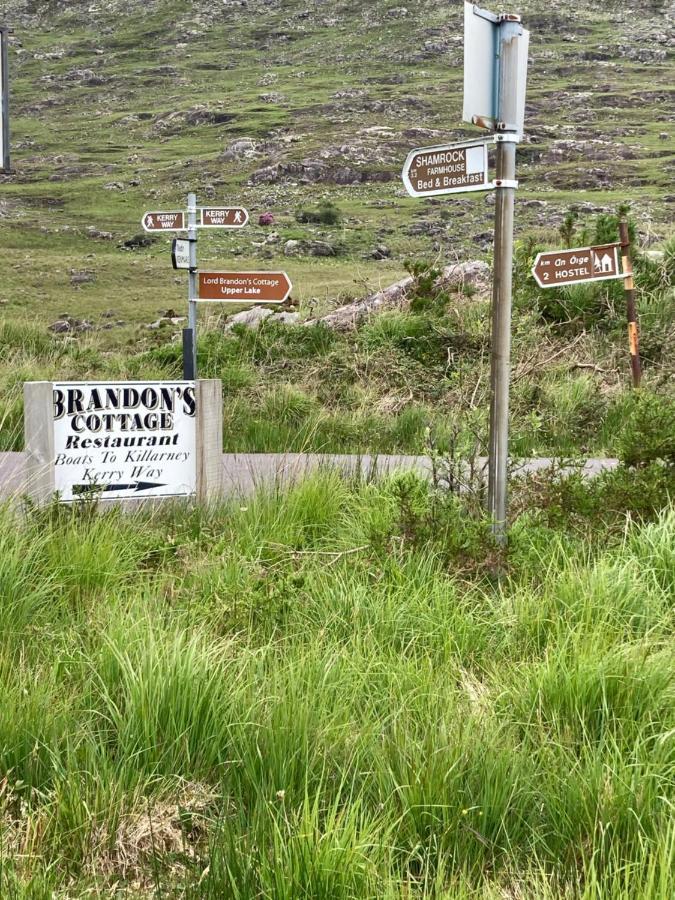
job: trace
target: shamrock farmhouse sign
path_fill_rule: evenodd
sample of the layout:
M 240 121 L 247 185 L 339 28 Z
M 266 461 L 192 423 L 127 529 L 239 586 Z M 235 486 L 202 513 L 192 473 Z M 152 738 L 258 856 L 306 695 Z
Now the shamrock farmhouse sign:
M 115 500 L 193 497 L 200 493 L 200 479 L 207 470 L 219 471 L 222 448 L 220 405 L 215 405 L 222 393 L 218 382 L 175 381 L 149 382 L 108 382 L 30 383 L 25 386 L 25 425 L 31 495 L 43 500 L 55 494 L 60 501 L 68 503 L 87 498 Z

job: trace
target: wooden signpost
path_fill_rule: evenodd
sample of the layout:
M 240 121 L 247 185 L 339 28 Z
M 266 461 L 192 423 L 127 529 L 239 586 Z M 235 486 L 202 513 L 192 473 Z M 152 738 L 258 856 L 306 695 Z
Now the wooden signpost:
M 630 253 L 630 243 L 627 223 L 623 220 L 620 224 L 620 242 L 589 247 L 550 251 L 539 253 L 536 258 L 532 273 L 540 288 L 566 287 L 576 284 L 620 279 L 624 279 L 628 324 L 629 347 L 633 387 L 638 388 L 641 382 L 641 364 L 639 350 L 639 336 L 632 264 Z M 619 250 L 621 250 L 621 265 L 619 261 Z

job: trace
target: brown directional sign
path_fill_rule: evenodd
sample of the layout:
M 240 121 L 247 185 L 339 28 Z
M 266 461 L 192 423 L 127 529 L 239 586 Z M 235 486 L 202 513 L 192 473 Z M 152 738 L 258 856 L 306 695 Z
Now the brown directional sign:
M 185 213 L 182 211 L 149 211 L 144 214 L 142 220 L 142 224 L 145 231 L 158 231 L 183 230 L 186 228 L 185 219 Z
M 620 270 L 618 255 L 619 243 L 598 246 L 540 253 L 537 257 L 532 272 L 540 288 L 558 287 L 572 284 L 621 278 L 623 274 Z
M 207 228 L 241 228 L 246 226 L 249 220 L 249 215 L 246 209 L 235 207 L 203 207 L 201 210 L 201 220 L 200 227 Z
M 487 143 L 477 142 L 470 144 L 448 145 L 413 150 L 407 157 L 402 174 L 402 178 L 407 191 L 412 197 L 424 197 L 491 189 L 492 185 L 488 181 L 488 162 Z
M 287 299 L 292 289 L 290 280 L 285 272 L 199 272 L 199 301 L 229 302 L 282 303 Z

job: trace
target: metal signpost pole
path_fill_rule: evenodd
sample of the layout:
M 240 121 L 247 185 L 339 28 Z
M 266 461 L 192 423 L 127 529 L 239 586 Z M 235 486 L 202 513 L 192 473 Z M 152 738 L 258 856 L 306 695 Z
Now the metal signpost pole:
M 491 397 L 488 482 L 488 510 L 492 519 L 494 536 L 500 544 L 506 542 L 509 411 L 513 237 L 516 182 L 516 148 L 519 140 L 518 127 L 518 42 L 523 30 L 518 16 L 506 15 L 499 19 L 499 71 L 498 75 L 497 128 L 495 229 L 491 348 Z
M 197 201 L 196 194 L 191 192 L 188 196 L 188 229 L 187 236 L 189 244 L 188 304 L 188 328 L 184 334 L 183 342 L 184 364 L 184 379 L 189 380 L 194 380 L 198 378 L 197 361 L 197 285 L 198 281 L 197 264 Z
M 6 28 L 0 26 L 0 172 L 10 173 L 10 148 L 9 133 L 10 129 L 9 118 L 9 79 L 8 56 L 8 32 Z

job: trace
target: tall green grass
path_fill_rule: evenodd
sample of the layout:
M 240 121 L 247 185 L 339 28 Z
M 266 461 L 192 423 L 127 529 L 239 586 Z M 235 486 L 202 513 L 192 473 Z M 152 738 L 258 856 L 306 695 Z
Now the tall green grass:
M 359 487 L 324 473 L 283 494 L 264 493 L 247 502 L 193 510 L 180 506 L 131 515 L 60 508 L 19 516 L 6 507 L 1 515 L 0 618 L 0 896 L 9 897 L 145 896 L 273 898 L 638 897 L 660 898 L 673 895 L 673 791 L 675 771 L 673 588 L 675 581 L 675 516 L 671 510 L 589 546 L 563 531 L 515 527 L 504 576 L 462 568 L 456 544 L 449 558 L 443 530 L 421 544 L 412 540 L 396 479 Z

